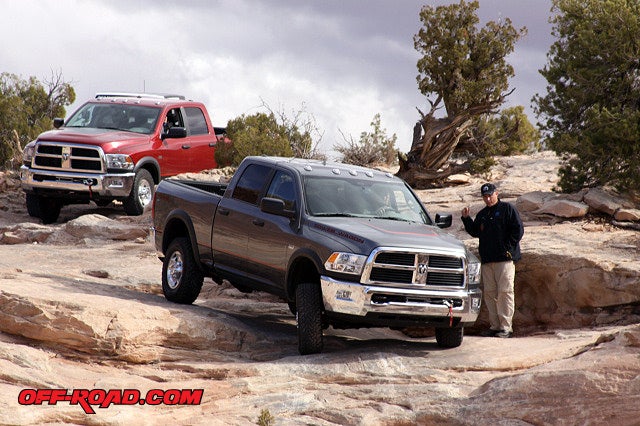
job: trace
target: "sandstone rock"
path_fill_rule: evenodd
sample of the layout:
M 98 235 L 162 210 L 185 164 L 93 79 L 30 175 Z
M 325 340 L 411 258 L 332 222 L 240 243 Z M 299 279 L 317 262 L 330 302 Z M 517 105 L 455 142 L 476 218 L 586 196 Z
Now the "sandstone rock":
M 550 192 L 539 191 L 536 191 L 523 194 L 516 199 L 515 205 L 519 212 L 532 212 L 541 209 L 544 204 L 550 200 L 556 198 L 557 194 Z
M 0 228 L 0 244 L 8 244 L 43 243 L 54 233 L 55 229 L 51 226 L 25 222 L 10 227 Z
M 72 220 L 66 223 L 65 230 L 70 234 L 78 238 L 105 238 L 115 240 L 134 240 L 138 238 L 146 238 L 148 235 L 148 230 L 144 229 L 139 226 L 124 224 L 117 221 L 98 214 L 88 214 Z
M 262 293 L 245 294 L 207 279 L 200 297 L 190 306 L 167 303 L 160 291 L 161 265 L 147 237 L 149 215 L 96 222 L 103 225 L 81 232 L 79 239 L 62 231 L 78 224 L 55 224 L 55 233 L 42 243 L 0 247 L 0 424 L 82 424 L 109 425 L 144 424 L 239 425 L 256 424 L 262 410 L 268 410 L 276 424 L 293 425 L 365 424 L 374 426 L 416 424 L 471 425 L 551 424 L 637 424 L 640 417 L 640 389 L 638 355 L 640 344 L 640 257 L 638 231 L 621 229 L 604 222 L 567 221 L 551 226 L 540 223 L 525 228 L 522 259 L 517 265 L 515 339 L 480 338 L 469 327 L 461 347 L 442 351 L 430 335 L 416 339 L 388 329 L 326 330 L 325 349 L 321 354 L 302 357 L 297 354 L 295 320 L 284 303 Z M 16 398 L 21 389 L 77 389 L 205 389 L 201 405 L 109 406 L 87 416 L 80 406 L 66 403 L 21 406 Z M 496 173 L 502 196 L 514 198 L 533 191 L 549 192 L 557 179 L 541 171 L 556 170 L 557 158 L 545 152 L 529 156 L 509 157 Z M 461 207 L 470 204 L 475 213 L 484 206 L 477 189 L 484 180 L 472 176 L 469 185 L 418 192 L 432 211 L 454 211 L 454 225 L 449 229 L 477 253 L 477 241 L 464 232 L 458 217 Z M 0 232 L 18 232 L 14 224 L 29 221 L 21 199 L 0 216 L 8 225 Z M 123 224 L 143 230 L 145 234 L 128 241 L 112 240 L 113 228 Z M 74 222 L 76 212 L 92 212 L 90 206 L 64 211 Z M 570 198 L 558 195 L 558 200 L 579 201 L 580 195 Z M 487 326 L 484 309 L 478 327 Z
M 549 214 L 560 217 L 567 218 L 576 218 L 585 216 L 588 212 L 589 206 L 583 203 L 560 199 L 554 199 L 544 203 L 538 210 L 534 211 L 535 214 Z
M 617 221 L 640 221 L 640 210 L 638 209 L 621 208 L 615 212 L 614 217 Z
M 470 181 L 470 175 L 468 174 L 454 174 L 447 177 L 447 181 L 453 184 L 462 184 L 469 183 Z
M 584 197 L 584 203 L 588 204 L 593 209 L 605 213 L 612 216 L 618 209 L 625 207 L 626 208 L 634 207 L 631 203 L 601 188 L 593 188 L 588 190 Z

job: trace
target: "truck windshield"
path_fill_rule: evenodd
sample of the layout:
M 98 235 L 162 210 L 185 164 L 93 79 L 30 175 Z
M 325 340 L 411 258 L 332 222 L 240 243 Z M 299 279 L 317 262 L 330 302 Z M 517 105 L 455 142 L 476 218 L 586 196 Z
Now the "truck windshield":
M 352 216 L 416 222 L 427 224 L 433 224 L 421 203 L 403 182 L 384 182 L 346 178 L 342 179 L 335 177 L 327 178 L 306 176 L 304 180 L 306 209 L 308 214 L 314 216 Z
M 155 129 L 156 125 L 161 109 L 152 107 L 137 105 L 93 103 L 90 102 L 84 105 L 73 114 L 66 123 L 66 127 L 71 127 L 98 128 L 120 130 L 143 134 L 151 134 Z

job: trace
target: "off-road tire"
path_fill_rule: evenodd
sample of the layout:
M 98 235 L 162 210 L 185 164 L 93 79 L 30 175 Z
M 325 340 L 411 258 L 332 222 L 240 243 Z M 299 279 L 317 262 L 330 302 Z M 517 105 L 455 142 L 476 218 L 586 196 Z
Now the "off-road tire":
M 145 169 L 141 169 L 136 172 L 132 189 L 130 194 L 123 202 L 124 209 L 127 215 L 134 216 L 142 215 L 147 207 L 151 205 L 155 189 L 155 184 L 151 173 Z
M 40 210 L 39 206 L 38 197 L 34 194 L 30 193 L 26 193 L 26 206 L 29 216 L 36 218 L 40 218 Z
M 296 289 L 295 295 L 296 299 L 295 305 L 297 310 L 296 314 L 298 334 L 299 352 L 302 355 L 320 353 L 323 348 L 323 306 L 320 286 L 316 283 L 309 282 L 299 283 Z
M 436 328 L 435 331 L 436 341 L 439 347 L 446 348 L 454 348 L 460 346 L 462 343 L 464 335 L 464 327 L 457 327 L 455 328 Z
M 28 213 L 31 217 L 36 217 L 41 219 L 43 224 L 50 224 L 56 222 L 59 217 L 62 205 L 60 201 L 55 199 L 39 196 L 35 194 L 27 193 L 26 196 L 26 205 Z
M 163 293 L 166 299 L 172 302 L 183 304 L 191 304 L 196 300 L 202 288 L 204 277 L 197 265 L 192 251 L 189 238 L 180 237 L 173 240 L 169 245 L 163 261 L 162 276 L 162 285 Z

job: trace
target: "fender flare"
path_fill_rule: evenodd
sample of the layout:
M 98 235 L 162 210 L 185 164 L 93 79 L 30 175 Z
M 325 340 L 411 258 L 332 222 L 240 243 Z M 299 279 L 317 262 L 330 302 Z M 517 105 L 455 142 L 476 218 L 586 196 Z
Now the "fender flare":
M 162 251 L 164 254 L 169 244 L 177 234 L 172 231 L 175 226 L 174 224 L 177 222 L 181 223 L 186 229 L 188 237 L 191 243 L 191 249 L 194 257 L 199 268 L 202 270 L 204 269 L 201 264 L 200 257 L 196 235 L 193 223 L 188 213 L 181 209 L 173 209 L 167 216 L 163 230 Z
M 293 273 L 294 264 L 298 263 L 302 260 L 306 260 L 313 264 L 318 275 L 322 275 L 325 269 L 324 268 L 323 262 L 315 251 L 310 248 L 301 248 L 295 251 L 291 256 L 287 268 L 285 281 L 286 283 L 286 288 L 285 290 L 288 298 L 292 299 L 295 293 L 296 277 Z
M 161 179 L 161 170 L 160 165 L 156 158 L 150 156 L 146 156 L 139 159 L 136 163 L 134 167 L 134 173 L 141 169 L 145 169 L 150 172 L 154 180 L 155 184 L 159 183 Z

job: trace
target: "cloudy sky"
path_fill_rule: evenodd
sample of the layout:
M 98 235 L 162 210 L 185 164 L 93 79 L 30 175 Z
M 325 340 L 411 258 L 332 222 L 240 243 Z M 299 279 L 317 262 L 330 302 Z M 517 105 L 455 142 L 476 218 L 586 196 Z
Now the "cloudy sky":
M 122 0 L 105 1 L 78 0 L 4 0 L 2 9 L 3 23 L 0 27 L 0 71 L 16 74 L 23 78 L 34 76 L 44 82 L 57 72 L 75 87 L 78 100 L 68 109 L 68 113 L 99 91 L 139 91 L 177 93 L 206 103 L 215 125 L 224 126 L 230 118 L 261 111 L 263 101 L 274 110 L 292 114 L 302 109 L 312 114 L 323 133 L 320 149 L 328 152 L 336 144 L 344 143 L 341 133 L 358 138 L 361 131 L 369 131 L 372 117 L 378 112 L 388 135 L 396 133 L 400 150 L 409 150 L 413 125 L 419 117 L 416 107 L 426 111 L 428 104 L 417 88 L 416 80 L 418 55 L 413 46 L 413 37 L 420 28 L 419 12 L 423 4 L 437 5 L 449 4 L 458 0 Z M 506 106 L 523 105 L 535 123 L 530 107 L 532 95 L 545 91 L 545 82 L 538 72 L 546 62 L 546 55 L 553 40 L 549 22 L 551 0 L 480 0 L 479 16 L 482 22 L 509 17 L 517 28 L 526 26 L 529 34 L 516 45 L 516 51 L 509 59 L 517 72 L 510 85 L 515 89 Z

